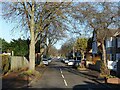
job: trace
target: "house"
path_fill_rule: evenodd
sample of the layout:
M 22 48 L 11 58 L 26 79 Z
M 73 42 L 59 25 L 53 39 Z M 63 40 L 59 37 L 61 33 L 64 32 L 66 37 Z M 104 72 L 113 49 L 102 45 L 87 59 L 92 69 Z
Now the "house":
M 106 54 L 107 58 L 106 56 L 108 63 L 107 61 L 108 65 L 108 69 L 112 70 L 116 72 L 118 72 L 118 68 L 119 69 L 117 64 L 118 62 L 119 60 L 120 62 L 120 30 L 116 29 L 117 30 L 114 29 L 112 30 L 110 30 L 110 36 L 106 38 L 105 42 L 106 52 L 107 56 Z M 92 52 L 92 60 L 93 64 L 96 64 L 97 61 L 101 60 L 102 55 L 99 54 L 99 50 L 101 49 L 101 44 L 97 41 L 97 37 L 95 32 L 93 32 L 93 35 L 92 48 L 90 51 L 91 54 Z
M 116 73 L 120 72 L 118 69 L 119 69 L 117 64 L 118 64 L 119 61 L 120 63 L 120 30 L 111 30 L 112 35 L 109 37 L 108 36 L 106 40 L 105 41 L 106 46 L 106 50 L 108 65 L 108 69 L 112 70 L 110 71 L 115 71 Z
M 100 65 L 101 55 L 99 51 L 100 48 L 101 50 L 101 45 L 97 40 L 97 36 L 94 30 L 93 32 L 92 42 L 91 47 L 92 45 L 91 49 L 88 49 L 90 50 L 86 52 L 86 58 L 87 62 L 86 60 L 86 66 L 91 69 L 93 69 L 99 71 L 100 71 Z

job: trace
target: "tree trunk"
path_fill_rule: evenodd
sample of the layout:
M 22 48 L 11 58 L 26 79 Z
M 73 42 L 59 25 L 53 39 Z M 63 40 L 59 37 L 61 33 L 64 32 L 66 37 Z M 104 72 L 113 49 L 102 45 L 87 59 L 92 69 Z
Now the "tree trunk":
M 35 42 L 34 29 L 34 1 L 31 3 L 33 3 L 32 6 L 31 15 L 30 28 L 30 37 L 31 35 L 30 39 L 31 37 L 30 45 L 30 49 L 29 53 L 30 51 L 29 58 L 29 70 L 35 70 Z
M 106 68 L 107 66 L 106 55 L 106 51 L 104 43 L 102 43 L 103 55 L 103 61 Z
M 102 71 L 101 70 L 102 74 L 107 75 L 111 74 L 110 73 L 110 72 L 107 67 L 107 62 L 106 55 L 106 51 L 104 43 L 102 43 L 103 55 L 103 61 L 101 69 Z
M 82 60 L 84 60 L 84 55 L 85 57 L 84 51 L 81 51 L 82 55 Z

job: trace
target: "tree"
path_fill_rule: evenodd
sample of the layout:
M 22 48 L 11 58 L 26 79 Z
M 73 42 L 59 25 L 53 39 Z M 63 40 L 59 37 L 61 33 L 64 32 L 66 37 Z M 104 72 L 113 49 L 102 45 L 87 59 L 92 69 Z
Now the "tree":
M 17 56 L 27 56 L 29 52 L 27 51 L 29 51 L 29 47 L 27 46 L 29 46 L 27 42 L 27 40 L 23 40 L 20 38 L 17 40 L 13 39 L 9 44 L 9 47 L 11 52 L 14 51 L 14 55 Z
M 40 49 L 41 47 L 41 42 L 44 43 L 41 41 L 45 41 L 45 38 L 47 34 L 46 31 L 47 33 L 50 24 L 54 22 L 55 23 L 54 25 L 56 24 L 57 25 L 59 16 L 61 15 L 62 19 L 63 18 L 62 14 L 61 10 L 66 8 L 69 4 L 70 3 L 64 3 L 63 5 L 63 2 L 59 3 L 53 2 L 55 3 L 47 3 L 49 2 L 41 3 L 43 2 L 36 3 L 35 0 L 32 0 L 32 2 L 9 2 L 3 3 L 3 12 L 4 16 L 3 17 L 7 20 L 14 21 L 16 18 L 19 24 L 15 29 L 20 26 L 22 26 L 24 29 L 29 30 L 30 34 L 30 38 L 29 55 L 29 68 L 30 70 L 34 70 L 35 68 L 35 44 L 37 41 L 39 36 L 40 38 Z M 57 16 L 57 20 L 56 18 Z
M 50 56 L 54 57 L 58 55 L 58 50 L 53 46 L 52 45 L 49 49 L 49 53 L 48 51 L 49 56 Z
M 75 43 L 75 49 L 76 49 L 82 53 L 83 58 L 83 60 L 85 55 L 83 54 L 86 52 L 87 44 L 88 39 L 84 38 L 78 38 Z
M 64 16 L 63 11 L 70 3 L 69 1 L 69 3 L 65 3 L 61 2 L 62 3 L 50 2 L 46 2 L 44 3 L 40 3 L 42 7 L 41 8 L 41 9 L 37 11 L 42 13 L 37 13 L 39 15 L 36 15 L 41 17 L 37 17 L 36 22 L 37 29 L 36 32 L 35 40 L 37 40 L 35 41 L 36 43 L 38 39 L 39 41 L 40 39 L 40 53 L 43 54 L 42 50 L 41 52 L 41 47 L 42 47 L 41 45 L 46 45 L 44 46 L 47 48 L 43 50 L 46 50 L 46 55 L 49 51 L 49 48 L 59 40 L 63 38 L 64 38 L 65 34 L 64 32 L 66 31 L 62 28 L 64 27 L 62 23 L 61 22 L 61 18 L 62 20 Z M 49 10 L 48 8 L 49 6 Z M 41 11 L 42 9 L 42 12 Z
M 9 43 L 4 40 L 5 39 L 0 38 L 1 48 L 2 46 L 2 51 L 3 53 L 8 51 L 9 49 Z
M 19 24 L 26 27 L 26 29 L 30 31 L 30 40 L 29 55 L 29 69 L 31 70 L 35 70 L 35 40 L 34 36 L 35 37 L 34 35 L 35 25 L 34 21 L 35 17 L 34 19 L 35 7 L 35 1 L 33 0 L 32 0 L 31 4 L 30 2 L 6 2 L 6 3 L 4 2 L 2 7 L 3 11 L 3 15 L 5 16 L 3 16 L 6 20 L 10 20 L 12 21 L 16 19 L 19 21 Z
M 59 51 L 61 55 L 65 57 L 65 56 L 69 56 L 68 55 L 73 49 L 75 43 L 75 39 L 74 38 L 70 38 L 72 39 L 67 40 L 61 47 L 60 51 Z

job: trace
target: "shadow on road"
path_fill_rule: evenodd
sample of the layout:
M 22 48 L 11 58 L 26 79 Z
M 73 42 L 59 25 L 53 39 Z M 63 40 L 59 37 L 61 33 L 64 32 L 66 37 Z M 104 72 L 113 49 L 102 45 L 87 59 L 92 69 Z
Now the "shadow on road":
M 91 83 L 93 82 L 83 81 L 87 84 L 81 84 L 83 85 L 79 84 L 81 85 L 75 85 L 73 88 L 73 90 L 83 90 L 81 89 L 88 90 L 120 90 L 120 87 L 116 87 L 116 85 L 112 84 L 111 85 L 115 86 L 111 88 L 106 87 L 102 87 L 104 86 L 100 84 Z M 106 85 L 105 82 L 104 85 Z
M 85 69 L 85 72 L 79 72 L 78 70 L 74 69 L 71 67 L 60 67 L 64 70 L 67 71 L 76 75 L 77 75 L 88 78 L 90 78 L 94 79 L 92 78 L 97 79 L 99 75 L 98 73 L 94 73 L 87 71 L 87 73 Z

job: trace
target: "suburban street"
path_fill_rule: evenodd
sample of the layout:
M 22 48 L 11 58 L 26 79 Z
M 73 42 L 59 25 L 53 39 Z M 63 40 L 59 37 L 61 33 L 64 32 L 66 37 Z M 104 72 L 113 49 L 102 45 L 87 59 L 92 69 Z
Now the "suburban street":
M 41 78 L 34 84 L 33 84 L 31 88 L 71 88 L 75 89 L 80 88 L 86 88 L 92 90 L 92 88 L 105 88 L 107 89 L 104 85 L 99 83 L 93 80 L 96 78 L 88 75 L 86 74 L 90 72 L 86 71 L 88 70 L 80 72 L 76 70 L 71 67 L 66 65 L 58 60 L 52 60 L 52 61 L 46 68 Z M 81 73 L 83 72 L 87 73 L 85 74 Z
M 84 88 L 86 90 L 114 90 L 120 90 L 120 0 L 0 0 L 1 4 L 0 5 L 0 25 L 2 26 L 0 36 L 0 65 L 1 63 L 0 72 L 0 76 L 1 86 L 2 90 L 8 90 L 21 89 L 28 90 L 53 89 L 57 90 L 60 89 L 80 90 Z

